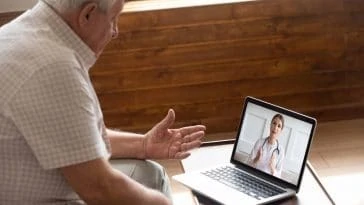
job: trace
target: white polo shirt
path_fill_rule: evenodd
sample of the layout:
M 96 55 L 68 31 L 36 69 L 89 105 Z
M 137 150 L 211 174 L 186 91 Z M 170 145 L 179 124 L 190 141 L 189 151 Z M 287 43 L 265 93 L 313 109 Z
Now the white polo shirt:
M 84 204 L 68 185 L 58 168 L 84 162 L 103 157 L 107 159 L 110 155 L 110 146 L 105 137 L 106 133 L 102 114 L 98 100 L 90 81 L 88 72 L 90 67 L 95 63 L 96 58 L 94 53 L 48 5 L 40 1 L 34 8 L 26 12 L 10 23 L 0 28 L 0 192 L 0 204 L 9 205 L 46 205 Z

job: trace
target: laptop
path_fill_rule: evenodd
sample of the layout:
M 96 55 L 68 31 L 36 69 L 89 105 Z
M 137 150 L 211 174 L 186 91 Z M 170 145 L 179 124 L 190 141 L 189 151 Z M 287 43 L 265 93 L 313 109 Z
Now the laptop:
M 302 114 L 259 99 L 248 96 L 245 100 L 237 133 L 233 149 L 230 158 L 230 162 L 226 164 L 218 164 L 215 166 L 196 171 L 186 173 L 173 176 L 173 179 L 192 189 L 192 191 L 219 203 L 228 205 L 249 204 L 264 204 L 290 197 L 295 195 L 299 191 L 304 170 L 311 143 L 315 130 L 317 122 L 314 118 Z

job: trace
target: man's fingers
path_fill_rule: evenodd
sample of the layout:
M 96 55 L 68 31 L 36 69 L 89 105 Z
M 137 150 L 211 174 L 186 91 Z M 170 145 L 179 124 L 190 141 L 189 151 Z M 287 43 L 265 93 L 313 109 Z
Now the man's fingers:
M 189 135 L 187 135 L 183 138 L 183 142 L 188 143 L 196 140 L 200 140 L 203 136 L 204 138 L 205 132 L 203 131 L 199 131 L 194 133 L 193 133 Z
M 173 109 L 169 109 L 168 113 L 167 114 L 163 120 L 158 123 L 158 125 L 162 130 L 166 130 L 170 128 L 173 124 L 175 120 L 175 113 Z
M 195 132 L 204 131 L 206 130 L 206 127 L 203 125 L 194 125 L 196 126 L 191 126 L 180 128 L 178 130 L 183 136 L 186 135 L 188 135 Z
M 188 152 L 178 152 L 177 154 L 176 152 L 175 159 L 184 159 L 190 156 L 191 154 Z
M 181 146 L 181 151 L 187 151 L 201 146 L 202 142 L 197 140 L 195 141 L 194 141 L 187 143 L 183 143 Z

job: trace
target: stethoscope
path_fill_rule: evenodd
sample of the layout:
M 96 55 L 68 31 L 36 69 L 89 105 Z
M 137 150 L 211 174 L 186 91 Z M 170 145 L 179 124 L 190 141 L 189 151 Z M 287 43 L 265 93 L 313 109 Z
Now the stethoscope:
M 277 152 L 278 157 L 280 153 L 279 147 L 279 143 L 277 139 L 276 141 L 277 143 L 277 147 L 272 151 L 272 155 L 271 156 L 273 157 L 274 152 Z M 263 143 L 262 148 L 263 148 L 267 141 L 269 137 L 265 138 L 265 139 Z

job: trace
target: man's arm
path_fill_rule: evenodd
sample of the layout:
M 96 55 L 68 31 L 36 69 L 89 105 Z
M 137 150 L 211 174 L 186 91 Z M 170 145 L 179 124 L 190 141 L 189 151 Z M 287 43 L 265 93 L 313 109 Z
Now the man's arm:
M 108 139 L 110 140 L 111 148 L 112 151 L 111 156 L 113 158 L 129 158 L 144 159 L 146 158 L 145 154 L 144 137 L 146 136 L 139 134 L 119 131 L 115 131 L 110 129 L 106 129 Z
M 124 174 L 112 168 L 106 159 L 97 159 L 91 161 L 62 168 L 60 168 L 61 172 L 65 177 L 67 181 L 77 194 L 89 205 L 101 205 L 99 204 L 115 205 L 126 204 L 131 205 L 135 204 L 138 205 L 142 204 L 159 205 L 170 205 L 171 203 L 164 195 L 156 191 L 149 189 L 125 176 Z
M 201 140 L 205 133 L 206 127 L 202 125 L 196 125 L 177 128 L 170 128 L 173 126 L 175 119 L 175 115 L 174 110 L 170 109 L 164 119 L 158 123 L 144 135 L 132 133 L 114 131 L 106 129 L 107 135 L 110 141 L 112 150 L 112 157 L 116 158 L 159 159 L 184 159 L 190 155 L 190 150 L 199 147 L 201 144 Z

